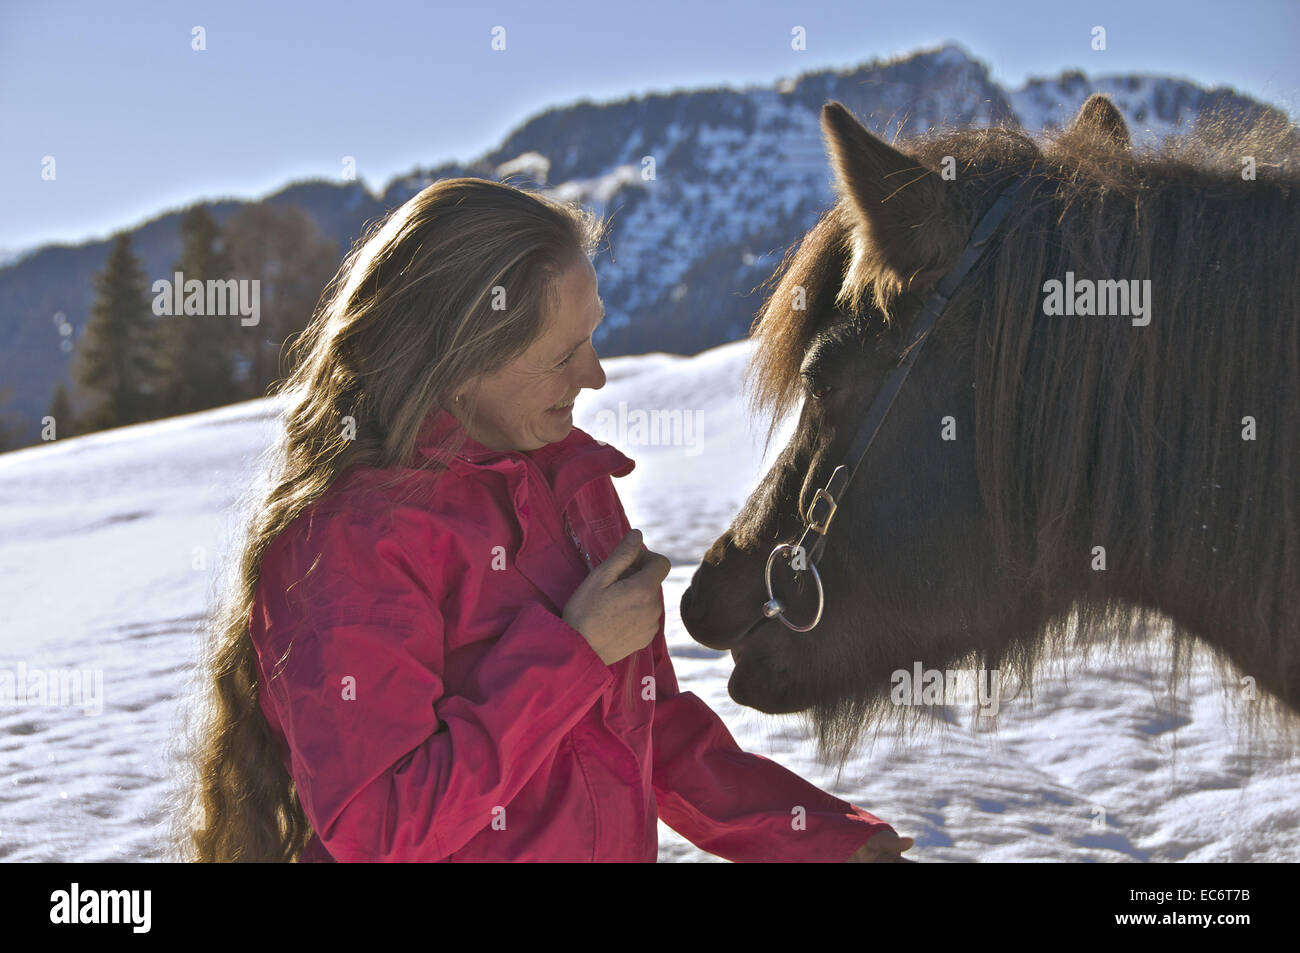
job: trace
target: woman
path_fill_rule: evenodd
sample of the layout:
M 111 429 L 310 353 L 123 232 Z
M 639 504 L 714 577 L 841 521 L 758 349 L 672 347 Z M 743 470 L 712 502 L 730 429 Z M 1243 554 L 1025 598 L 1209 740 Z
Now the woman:
M 655 861 L 658 817 L 703 849 L 733 860 L 897 860 L 911 842 L 865 811 L 826 794 L 766 758 L 741 752 L 720 719 L 693 694 L 679 692 L 664 640 L 661 584 L 670 566 L 630 529 L 610 478 L 631 471 L 633 461 L 572 426 L 573 399 L 606 381 L 590 338 L 603 313 L 590 259 L 605 226 L 587 213 L 499 183 L 462 177 L 433 184 L 391 214 L 352 250 L 295 349 L 300 360 L 284 386 L 289 399 L 280 467 L 254 517 L 211 667 L 212 706 L 200 742 L 183 855 L 201 860 L 404 861 Z

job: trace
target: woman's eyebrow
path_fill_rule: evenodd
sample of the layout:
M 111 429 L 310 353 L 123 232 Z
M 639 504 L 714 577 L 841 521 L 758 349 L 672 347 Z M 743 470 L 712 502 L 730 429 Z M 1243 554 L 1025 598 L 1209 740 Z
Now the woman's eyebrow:
M 586 340 L 585 336 L 584 338 L 577 341 L 568 349 L 555 358 L 557 362 L 566 358 Z M 601 309 L 600 319 L 597 322 L 597 326 L 605 318 L 606 314 L 604 303 L 600 299 Z

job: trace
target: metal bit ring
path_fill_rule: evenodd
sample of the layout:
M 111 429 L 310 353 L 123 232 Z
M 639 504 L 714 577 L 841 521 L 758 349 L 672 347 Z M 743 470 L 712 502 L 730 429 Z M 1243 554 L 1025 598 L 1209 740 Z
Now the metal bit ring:
M 824 595 L 821 580 L 814 563 L 809 559 L 807 570 L 811 571 L 816 584 L 818 601 L 816 614 L 812 622 L 805 626 L 799 626 L 792 623 L 785 617 L 785 606 L 775 598 L 772 586 L 771 574 L 773 562 L 777 554 L 787 549 L 794 550 L 794 546 L 789 543 L 782 543 L 773 549 L 768 558 L 765 569 L 765 582 L 769 600 L 761 607 L 765 617 L 778 619 L 789 629 L 800 632 L 805 632 L 814 628 L 821 619 L 824 603 Z

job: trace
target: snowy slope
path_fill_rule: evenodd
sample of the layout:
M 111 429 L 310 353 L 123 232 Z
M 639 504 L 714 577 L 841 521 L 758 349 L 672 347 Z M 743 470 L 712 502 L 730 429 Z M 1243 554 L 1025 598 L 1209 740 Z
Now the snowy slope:
M 580 396 L 575 422 L 598 438 L 609 439 L 638 461 L 637 470 L 617 483 L 632 524 L 674 564 L 665 585 L 669 643 L 679 681 L 718 710 L 742 746 L 780 762 L 841 797 L 869 809 L 917 840 L 916 860 L 1293 861 L 1300 852 L 1300 803 L 1292 781 L 1299 763 L 1263 748 L 1250 763 L 1235 744 L 1237 728 L 1222 700 L 1222 683 L 1204 658 L 1175 703 L 1165 691 L 1162 638 L 1152 635 L 1147 660 L 1117 664 L 1085 655 L 1043 671 L 1030 707 L 1004 700 L 997 732 L 973 734 L 963 716 L 923 737 L 902 740 L 885 729 L 838 777 L 816 764 L 801 718 L 768 716 L 736 706 L 725 694 L 731 659 L 692 642 L 678 620 L 677 603 L 703 550 L 726 525 L 761 473 L 761 445 L 747 425 L 739 383 L 750 344 L 739 341 L 689 358 L 655 355 L 607 360 L 607 387 Z M 231 510 L 275 432 L 274 404 L 254 402 L 0 455 L 0 596 L 8 610 L 0 629 L 0 669 L 100 669 L 104 675 L 100 714 L 73 706 L 0 706 L 0 859 L 33 861 L 160 860 L 167 750 L 197 653 L 194 625 L 212 594 L 233 528 Z M 624 410 L 659 409 L 691 412 L 699 440 L 674 446 L 619 444 L 620 401 Z M 716 861 L 660 824 L 660 859 Z

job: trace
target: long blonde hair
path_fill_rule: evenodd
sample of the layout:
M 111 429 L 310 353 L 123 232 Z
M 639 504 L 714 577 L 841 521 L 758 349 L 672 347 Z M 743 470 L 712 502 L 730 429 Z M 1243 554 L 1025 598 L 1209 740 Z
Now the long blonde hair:
M 474 177 L 437 181 L 375 223 L 355 245 L 324 292 L 308 327 L 290 348 L 292 371 L 272 389 L 285 400 L 283 437 L 271 452 L 264 490 L 256 490 L 230 570 L 232 574 L 204 628 L 207 644 L 191 712 L 181 733 L 180 784 L 173 796 L 170 850 L 176 860 L 296 862 L 312 831 L 282 758 L 282 750 L 259 707 L 259 678 L 248 623 L 267 546 L 350 468 L 395 468 L 408 476 L 422 424 L 466 384 L 515 360 L 543 331 L 546 311 L 555 306 L 557 280 L 582 255 L 592 255 L 606 232 L 606 223 L 590 212 L 505 184 Z M 458 448 L 449 445 L 422 467 L 435 468 Z M 473 420 L 473 394 L 462 406 Z M 495 311 L 501 292 L 509 307 Z

